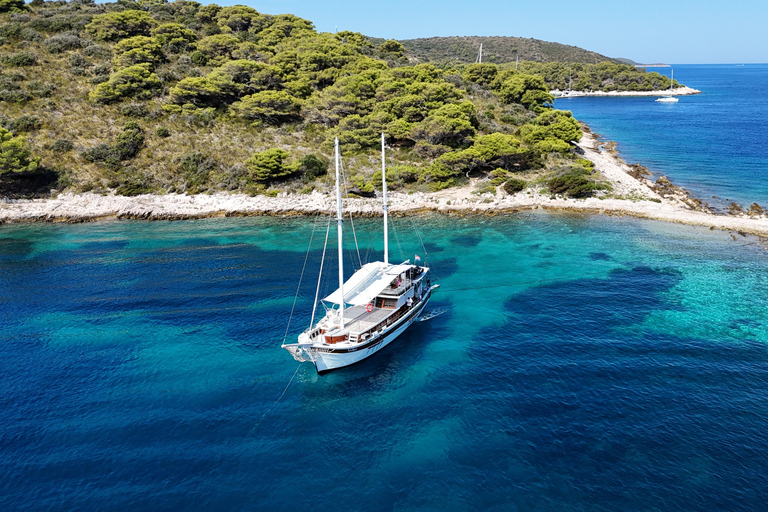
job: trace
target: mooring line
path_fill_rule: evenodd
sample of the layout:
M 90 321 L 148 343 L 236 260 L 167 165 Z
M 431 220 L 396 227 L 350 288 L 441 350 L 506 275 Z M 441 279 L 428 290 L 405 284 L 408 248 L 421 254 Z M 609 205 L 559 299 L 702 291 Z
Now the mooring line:
M 297 367 L 289 381 L 276 401 L 266 410 L 262 416 L 251 429 L 250 433 L 253 433 L 255 429 L 259 426 L 264 419 L 275 407 L 280 401 L 283 397 L 294 379 L 298 371 L 301 366 L 300 362 Z

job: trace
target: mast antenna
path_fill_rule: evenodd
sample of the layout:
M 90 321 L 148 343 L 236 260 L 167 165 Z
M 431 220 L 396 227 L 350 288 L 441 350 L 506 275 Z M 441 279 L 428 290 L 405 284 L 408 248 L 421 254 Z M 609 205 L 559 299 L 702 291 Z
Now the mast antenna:
M 384 264 L 389 266 L 388 255 L 388 211 L 387 188 L 386 176 L 385 155 L 385 135 L 382 131 L 381 138 L 382 164 L 382 181 L 383 201 L 384 223 L 383 227 L 384 233 Z
M 340 295 L 339 304 L 339 311 L 340 327 L 344 329 L 344 295 L 343 286 L 344 282 L 343 259 L 343 247 L 342 226 L 343 222 L 342 207 L 342 198 L 340 186 L 340 169 L 339 141 L 337 137 L 335 140 L 335 160 L 336 182 L 337 208 L 337 224 L 338 246 L 338 254 L 339 288 Z

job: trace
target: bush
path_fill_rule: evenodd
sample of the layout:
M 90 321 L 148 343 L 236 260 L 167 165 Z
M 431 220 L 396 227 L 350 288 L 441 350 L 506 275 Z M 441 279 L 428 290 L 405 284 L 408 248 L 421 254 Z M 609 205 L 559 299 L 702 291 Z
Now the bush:
M 195 32 L 177 23 L 166 23 L 152 30 L 153 37 L 163 46 L 173 53 L 180 53 L 188 50 L 194 47 L 194 43 L 197 39 Z
M 82 50 L 82 54 L 88 56 L 107 59 L 107 58 L 111 58 L 112 54 L 111 50 L 104 46 L 93 44 L 86 47 Z
M 17 134 L 20 133 L 25 133 L 37 130 L 43 125 L 37 117 L 29 115 L 23 115 L 8 123 L 7 123 L 5 127 Z
M 527 183 L 523 180 L 512 178 L 505 182 L 504 187 L 505 192 L 509 194 L 515 194 L 525 189 Z
M 19 37 L 23 40 L 33 42 L 40 42 L 44 40 L 44 36 L 38 32 L 31 28 L 25 26 L 20 32 Z
M 52 144 L 51 149 L 55 152 L 60 153 L 64 153 L 72 150 L 74 147 L 73 143 L 67 139 L 58 139 Z
M 14 137 L 12 133 L 4 128 L 0 128 L 0 175 L 11 172 L 35 171 L 39 166 L 39 158 L 30 159 L 30 154 L 28 150 L 24 148 L 25 142 L 24 137 L 19 135 Z
M 263 121 L 267 123 L 278 123 L 285 122 L 298 118 L 301 105 L 300 101 L 284 91 L 268 91 L 259 92 L 245 97 L 239 102 L 232 105 L 230 109 L 233 113 L 246 119 L 253 120 Z
M 53 36 L 44 41 L 44 47 L 51 53 L 56 54 L 65 52 L 65 51 L 78 49 L 82 47 L 84 43 L 83 39 L 72 33 L 65 33 Z
M 139 103 L 128 103 L 120 107 L 120 111 L 121 115 L 128 117 L 133 117 L 142 118 L 148 115 L 148 110 L 145 104 Z
M 574 198 L 584 198 L 592 196 L 595 191 L 606 189 L 605 184 L 597 182 L 596 178 L 592 177 L 590 170 L 580 167 L 571 167 L 562 171 L 561 175 L 551 179 L 547 182 L 548 189 L 552 194 L 565 195 Z
M 290 154 L 286 151 L 278 148 L 272 148 L 265 151 L 255 153 L 250 159 L 246 161 L 246 165 L 253 180 L 259 182 L 267 182 L 284 178 L 294 174 L 299 168 L 300 163 L 288 164 L 286 162 Z
M 184 179 L 184 185 L 187 192 L 191 194 L 195 194 L 205 190 L 206 186 L 209 181 L 211 171 L 215 169 L 217 165 L 215 160 L 198 152 L 184 156 L 180 163 L 180 170 Z
M 168 128 L 164 127 L 158 127 L 156 130 L 156 134 L 157 136 L 162 138 L 166 138 L 170 136 L 170 132 Z
M 205 54 L 200 51 L 196 50 L 197 51 L 192 52 L 190 56 L 192 62 L 198 65 L 203 66 L 207 64 L 209 58 Z
M 4 64 L 19 67 L 32 66 L 37 63 L 37 56 L 33 51 L 26 50 L 4 57 L 3 58 Z
M 305 181 L 312 181 L 327 174 L 328 162 L 320 158 L 313 154 L 308 154 L 299 161 L 299 169 L 303 174 Z
M 115 44 L 113 48 L 115 55 L 113 62 L 116 68 L 123 68 L 142 63 L 149 63 L 153 67 L 162 62 L 165 58 L 161 50 L 161 44 L 154 38 L 143 36 L 136 36 L 124 39 Z
M 100 103 L 112 103 L 126 97 L 148 98 L 161 91 L 161 83 L 155 74 L 150 71 L 150 64 L 144 63 L 132 66 L 116 72 L 111 75 L 108 82 L 99 84 L 94 91 L 89 94 L 89 98 L 93 101 Z
M 38 81 L 39 80 L 32 80 L 27 85 L 27 90 L 34 95 L 39 98 L 43 98 L 50 97 L 56 89 L 55 85 L 51 83 Z
M 26 10 L 26 8 L 24 0 L 0 0 L 0 13 L 11 12 L 20 12 Z
M 93 35 L 95 39 L 102 41 L 114 41 L 137 35 L 149 35 L 150 30 L 155 23 L 150 14 L 144 11 L 132 10 L 123 10 L 125 11 L 107 13 L 94 16 L 92 21 L 84 29 Z
M 145 185 L 138 183 L 126 183 L 119 186 L 115 189 L 115 194 L 129 197 L 141 195 L 150 193 L 151 189 Z
M 144 138 L 142 130 L 135 121 L 130 121 L 124 125 L 122 132 L 117 136 L 113 144 L 101 143 L 93 147 L 82 152 L 81 155 L 86 161 L 103 163 L 110 167 L 114 168 L 119 167 L 120 162 L 133 158 L 140 150 L 143 146 L 144 142 Z

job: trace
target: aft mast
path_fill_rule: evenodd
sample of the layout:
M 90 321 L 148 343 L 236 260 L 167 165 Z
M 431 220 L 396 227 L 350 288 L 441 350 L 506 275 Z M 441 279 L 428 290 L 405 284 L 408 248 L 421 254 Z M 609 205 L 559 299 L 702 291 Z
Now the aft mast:
M 389 265 L 388 256 L 388 211 L 387 188 L 385 164 L 385 135 L 383 132 L 381 136 L 382 160 L 382 173 L 383 207 L 383 211 L 384 223 L 383 227 L 384 233 L 384 264 Z
M 342 198 L 340 184 L 340 165 L 339 142 L 338 137 L 335 140 L 335 158 L 337 209 L 337 224 L 338 248 L 339 291 L 340 295 L 339 304 L 339 314 L 340 328 L 344 329 L 344 297 L 343 286 L 344 282 L 343 259 L 343 249 L 342 245 L 343 241 L 342 234 L 343 215 L 342 214 Z

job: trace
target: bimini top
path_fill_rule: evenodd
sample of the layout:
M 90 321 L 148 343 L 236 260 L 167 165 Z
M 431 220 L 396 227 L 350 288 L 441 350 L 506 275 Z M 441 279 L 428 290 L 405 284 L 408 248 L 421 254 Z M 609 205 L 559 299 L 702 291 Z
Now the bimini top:
M 391 264 L 386 265 L 382 262 L 370 262 L 357 271 L 343 285 L 345 304 L 360 306 L 367 304 L 388 287 L 397 276 L 408 270 L 412 266 L 408 261 L 402 264 L 396 265 Z M 341 295 L 338 289 L 323 299 L 324 301 L 339 304 Z

